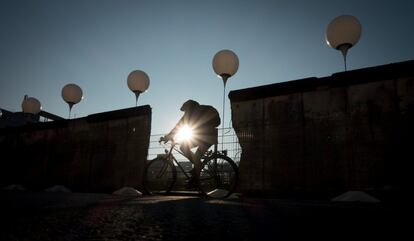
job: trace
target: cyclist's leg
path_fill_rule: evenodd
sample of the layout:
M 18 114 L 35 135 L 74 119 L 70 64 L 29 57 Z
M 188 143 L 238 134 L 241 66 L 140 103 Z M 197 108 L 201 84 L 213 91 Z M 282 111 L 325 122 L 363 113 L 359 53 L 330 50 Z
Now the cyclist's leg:
M 213 144 L 208 143 L 204 142 L 200 142 L 196 152 L 195 154 L 195 158 L 193 163 L 194 163 L 195 168 L 195 172 L 198 174 L 200 173 L 202 166 L 201 159 L 202 157 L 208 150 Z
M 188 181 L 188 188 L 192 188 L 196 186 L 197 186 L 198 180 L 198 175 L 196 170 L 197 170 L 198 165 L 196 163 L 195 165 L 196 156 L 191 149 L 197 146 L 193 143 L 191 145 L 188 143 L 186 144 L 182 144 L 180 147 L 180 149 L 183 155 L 192 163 L 194 167 L 190 172 L 191 175 L 189 180 Z
M 215 128 L 208 128 L 203 130 L 202 129 L 202 134 L 200 134 L 197 145 L 198 145 L 198 148 L 195 154 L 196 159 L 195 159 L 199 168 L 200 171 L 202 167 L 201 159 L 211 146 L 217 143 L 218 139 L 217 129 Z
M 180 144 L 180 149 L 184 156 L 193 163 L 195 162 L 193 161 L 195 157 L 195 155 L 191 150 L 192 147 L 188 144 L 182 144 L 181 146 Z

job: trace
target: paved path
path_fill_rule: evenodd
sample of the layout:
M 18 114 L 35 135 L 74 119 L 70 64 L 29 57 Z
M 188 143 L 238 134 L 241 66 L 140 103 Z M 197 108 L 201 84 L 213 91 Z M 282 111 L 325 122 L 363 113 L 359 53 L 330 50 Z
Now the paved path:
M 83 194 L 8 192 L 0 192 L 1 225 L 0 240 L 150 240 L 190 240 L 194 241 L 213 240 L 304 240 L 318 240 L 322 239 L 331 240 L 358 240 L 362 239 L 371 240 L 389 238 L 395 240 L 401 239 L 408 232 L 406 223 L 403 219 L 405 214 L 402 206 L 383 204 L 357 204 L 316 201 L 302 201 L 250 198 L 236 198 L 224 200 L 205 199 L 195 196 L 146 196 L 138 198 L 129 198 L 103 194 Z

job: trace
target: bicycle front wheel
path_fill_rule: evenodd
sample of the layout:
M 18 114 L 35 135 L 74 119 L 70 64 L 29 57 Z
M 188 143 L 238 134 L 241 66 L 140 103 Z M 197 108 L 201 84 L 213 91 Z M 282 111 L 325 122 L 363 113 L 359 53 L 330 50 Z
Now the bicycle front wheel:
M 237 186 L 238 180 L 238 168 L 232 159 L 226 156 L 219 154 L 215 154 L 203 160 L 203 167 L 200 173 L 200 188 L 201 192 L 209 197 L 216 198 L 226 198 L 230 196 L 235 190 Z
M 148 194 L 166 194 L 171 191 L 176 180 L 176 169 L 174 165 L 169 161 L 161 157 L 157 157 L 149 162 L 146 167 L 144 179 L 144 187 Z

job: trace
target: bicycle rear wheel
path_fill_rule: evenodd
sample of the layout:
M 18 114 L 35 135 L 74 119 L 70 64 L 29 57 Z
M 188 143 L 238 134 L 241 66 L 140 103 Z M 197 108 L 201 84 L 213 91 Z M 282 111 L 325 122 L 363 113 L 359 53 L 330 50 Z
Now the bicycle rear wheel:
M 161 157 L 157 157 L 149 162 L 146 166 L 146 169 L 144 175 L 144 187 L 148 194 L 166 194 L 171 191 L 176 180 L 176 169 L 174 165 L 169 161 Z
M 226 156 L 219 154 L 214 154 L 211 156 L 206 158 L 203 162 L 203 167 L 200 173 L 200 189 L 202 193 L 209 197 L 216 198 L 226 198 L 230 196 L 235 190 L 237 186 L 238 180 L 238 168 L 232 159 Z

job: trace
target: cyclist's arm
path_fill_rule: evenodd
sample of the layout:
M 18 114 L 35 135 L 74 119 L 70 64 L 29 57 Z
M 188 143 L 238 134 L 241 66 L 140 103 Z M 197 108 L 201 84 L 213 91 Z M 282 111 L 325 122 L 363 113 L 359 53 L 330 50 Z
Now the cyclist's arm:
M 182 117 L 171 131 L 167 134 L 166 134 L 164 138 L 167 140 L 172 140 L 179 128 L 184 122 L 185 124 L 185 120 L 189 118 L 187 116 L 185 113 Z

